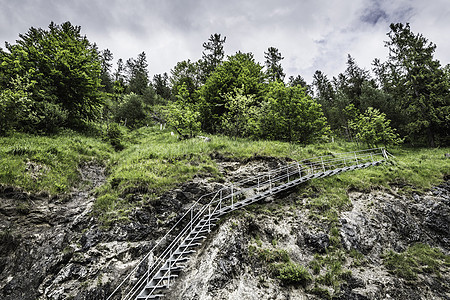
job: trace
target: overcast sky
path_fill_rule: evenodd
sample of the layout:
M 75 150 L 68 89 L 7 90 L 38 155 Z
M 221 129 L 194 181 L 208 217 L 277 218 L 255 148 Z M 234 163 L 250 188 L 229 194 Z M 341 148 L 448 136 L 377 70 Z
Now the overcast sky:
M 145 50 L 151 75 L 170 71 L 177 62 L 188 59 L 195 61 L 201 57 L 204 42 L 215 32 L 227 37 L 224 48 L 227 55 L 233 55 L 238 51 L 254 53 L 257 62 L 264 63 L 264 52 L 270 47 L 277 47 L 284 57 L 282 64 L 287 75 L 301 75 L 310 83 L 315 70 L 321 70 L 331 78 L 344 70 L 347 54 L 351 54 L 360 66 L 370 69 L 374 58 L 386 59 L 388 52 L 384 45 L 390 23 L 409 22 L 413 32 L 420 33 L 437 45 L 435 56 L 444 65 L 450 62 L 450 0 L 260 0 L 256 1 L 236 0 L 19 0 L 0 0 L 0 42 L 3 49 L 5 41 L 14 43 L 20 33 L 24 33 L 31 27 L 47 28 L 51 20 L 58 24 L 68 21 L 81 27 L 84 34 L 101 49 L 110 49 L 114 55 L 114 59 L 135 57 Z

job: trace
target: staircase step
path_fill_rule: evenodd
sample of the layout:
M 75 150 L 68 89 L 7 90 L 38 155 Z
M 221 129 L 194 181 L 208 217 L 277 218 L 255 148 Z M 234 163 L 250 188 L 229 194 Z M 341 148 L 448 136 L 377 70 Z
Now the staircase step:
M 136 299 L 136 300 L 140 300 L 155 299 L 160 299 L 166 295 L 163 294 L 154 294 L 156 295 L 143 296 L 139 295 Z
M 183 248 L 189 248 L 201 246 L 201 243 L 196 243 L 184 244 L 185 243 L 181 244 L 178 248 L 180 249 L 181 248 L 185 249 Z
M 157 282 L 161 280 L 166 280 L 170 278 L 169 277 L 171 278 L 170 279 L 173 279 L 178 277 L 178 275 L 174 274 L 169 275 L 171 276 L 159 276 L 153 278 L 153 280 L 155 280 Z
M 177 251 L 172 254 L 172 255 L 181 256 L 188 255 L 192 254 L 196 252 L 195 250 L 187 250 L 185 251 Z
M 186 242 L 192 242 L 192 241 L 194 242 L 200 240 L 206 239 L 206 236 L 200 235 L 201 236 L 190 237 L 186 238 L 185 241 Z
M 183 256 L 185 257 L 180 257 L 172 259 L 171 258 L 168 262 L 172 265 L 178 263 L 187 262 L 189 259 L 189 257 L 187 257 Z
M 155 291 L 158 290 L 166 289 L 169 287 L 166 285 L 154 285 L 150 283 L 151 284 L 148 284 L 145 288 L 145 289 L 150 291 L 155 290 Z
M 216 222 L 220 220 L 219 218 L 215 218 L 211 217 L 212 218 L 204 218 L 198 222 L 200 223 L 198 224 L 204 224 L 210 222 L 211 224 Z
M 187 267 L 184 265 L 176 265 L 178 266 L 174 266 L 170 268 L 170 272 L 179 272 L 183 270 L 183 269 Z M 159 270 L 163 272 L 169 271 L 169 268 L 167 267 L 163 267 Z

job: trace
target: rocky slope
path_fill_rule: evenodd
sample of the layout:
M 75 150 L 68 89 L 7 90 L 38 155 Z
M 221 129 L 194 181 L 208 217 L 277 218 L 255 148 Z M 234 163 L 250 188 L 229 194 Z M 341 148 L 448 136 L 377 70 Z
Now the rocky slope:
M 450 266 L 444 261 L 432 270 L 420 271 L 415 278 L 405 278 L 386 266 L 386 254 L 389 249 L 402 253 L 419 242 L 450 255 L 450 180 L 423 194 L 401 194 L 393 186 L 390 190 L 366 192 L 353 191 L 348 194 L 352 205 L 332 222 L 326 217 L 316 214 L 309 202 L 314 195 L 306 195 L 301 188 L 232 214 L 225 218 L 205 242 L 167 295 L 167 299 L 323 299 L 332 297 L 338 299 L 450 299 Z M 221 183 L 212 183 L 206 178 L 197 178 L 161 196 L 159 200 L 149 203 L 133 211 L 127 222 L 104 229 L 91 213 L 94 200 L 94 189 L 105 181 L 104 169 L 96 164 L 88 164 L 79 168 L 84 181 L 71 194 L 52 198 L 45 195 L 32 195 L 4 186 L 0 192 L 0 299 L 105 299 L 126 274 L 166 231 L 186 208 L 202 194 L 220 188 Z M 263 172 L 285 162 L 277 159 L 257 157 L 244 161 L 235 161 L 215 156 L 227 182 Z M 304 267 L 311 277 L 297 283 L 281 279 L 279 266 L 287 263 Z

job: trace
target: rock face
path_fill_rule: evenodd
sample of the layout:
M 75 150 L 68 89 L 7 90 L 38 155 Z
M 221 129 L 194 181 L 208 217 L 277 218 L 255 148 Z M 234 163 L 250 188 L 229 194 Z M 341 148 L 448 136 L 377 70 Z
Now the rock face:
M 441 266 L 440 276 L 430 273 L 420 274 L 414 282 L 403 279 L 388 271 L 383 263 L 383 258 L 387 250 L 402 252 L 418 242 L 437 248 L 448 255 L 450 250 L 450 180 L 423 194 L 399 194 L 395 189 L 366 193 L 350 192 L 351 209 L 340 213 L 332 228 L 329 221 L 315 217 L 309 204 L 310 197 L 294 190 L 226 216 L 210 235 L 169 290 L 166 299 L 292 299 L 431 299 L 450 299 L 450 266 Z M 83 183 L 66 196 L 30 195 L 11 188 L 0 189 L 0 299 L 106 299 L 124 277 L 177 220 L 190 204 L 204 194 L 221 188 L 222 184 L 209 182 L 208 178 L 197 178 L 163 195 L 158 199 L 133 211 L 127 223 L 116 224 L 107 229 L 103 228 L 92 214 L 95 188 L 105 181 L 104 168 L 93 163 L 80 167 Z M 273 268 L 286 261 L 287 254 L 291 263 L 303 266 L 313 275 L 312 264 L 318 257 L 335 259 L 333 251 L 343 257 L 339 262 L 347 272 L 339 277 L 338 287 L 317 284 L 322 273 L 316 274 L 314 278 L 301 284 L 289 284 L 279 278 Z M 255 157 L 244 161 L 234 161 L 216 155 L 215 159 L 225 177 L 224 181 L 236 181 L 265 172 L 285 162 L 279 159 Z

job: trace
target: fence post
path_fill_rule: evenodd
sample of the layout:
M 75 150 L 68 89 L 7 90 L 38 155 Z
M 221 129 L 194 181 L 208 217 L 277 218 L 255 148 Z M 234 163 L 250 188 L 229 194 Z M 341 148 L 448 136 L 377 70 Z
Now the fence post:
M 288 183 L 290 181 L 289 174 L 289 165 L 287 168 L 287 175 Z
M 301 175 L 301 171 L 300 167 L 299 162 L 297 162 L 297 166 L 299 174 L 300 179 L 302 176 Z
M 269 175 L 269 192 L 272 193 L 272 186 L 271 177 L 269 173 L 268 177 Z
M 388 157 L 385 149 L 383 147 L 382 150 L 382 154 L 385 159 L 388 160 Z
M 325 168 L 323 160 L 323 157 L 321 157 L 321 162 L 324 173 L 325 172 Z
M 234 201 L 233 196 L 234 198 L 233 189 L 233 185 L 231 185 L 231 206 L 233 209 L 233 203 Z
M 354 152 L 355 160 L 356 164 L 358 164 L 358 159 L 356 153 L 357 152 Z
M 190 229 L 192 232 L 193 218 L 193 205 L 190 210 L 190 214 L 191 218 L 190 223 Z

